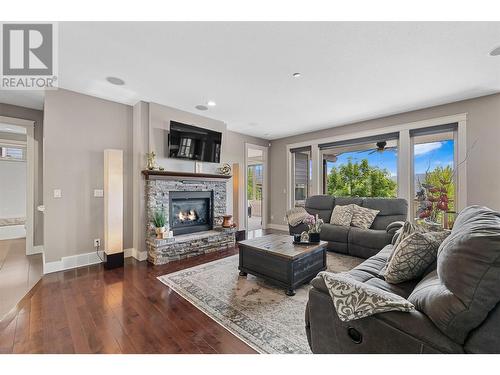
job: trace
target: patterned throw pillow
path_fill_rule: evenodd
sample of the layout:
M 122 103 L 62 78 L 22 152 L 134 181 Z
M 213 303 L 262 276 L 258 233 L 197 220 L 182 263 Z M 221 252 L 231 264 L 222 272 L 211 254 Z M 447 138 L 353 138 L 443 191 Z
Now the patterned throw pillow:
M 401 229 L 399 233 L 399 235 L 394 244 L 394 248 L 396 248 L 401 241 L 406 237 L 416 232 L 422 233 L 426 232 L 430 232 L 427 230 L 422 226 L 417 224 L 410 221 L 406 221 Z
M 336 205 L 333 210 L 330 221 L 330 225 L 331 224 L 342 226 L 350 226 L 351 224 L 352 219 L 353 215 L 353 205 Z
M 356 280 L 345 273 L 340 273 L 320 272 L 319 274 L 323 279 L 329 291 L 331 297 L 337 314 L 340 320 L 346 322 L 370 316 L 379 313 L 391 311 L 411 312 L 415 307 L 407 300 L 395 294 L 387 292 L 376 287 L 365 284 Z
M 354 204 L 352 205 L 353 211 L 353 215 L 351 225 L 357 227 L 365 229 L 369 229 L 373 223 L 377 215 L 380 211 L 358 206 L 358 205 Z
M 449 231 L 442 231 L 438 232 L 430 232 L 424 233 L 416 232 L 402 239 L 394 251 L 383 276 L 388 283 L 395 284 L 421 277 L 427 268 L 436 260 L 439 247 L 444 240 L 450 233 Z

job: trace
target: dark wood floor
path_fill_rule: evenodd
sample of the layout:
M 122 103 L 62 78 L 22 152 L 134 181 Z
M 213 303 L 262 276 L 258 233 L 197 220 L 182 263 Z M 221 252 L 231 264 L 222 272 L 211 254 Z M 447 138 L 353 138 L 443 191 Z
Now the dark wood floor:
M 252 349 L 158 280 L 157 276 L 236 254 L 238 249 L 234 248 L 223 252 L 209 254 L 172 263 L 162 266 L 155 266 L 128 258 L 124 268 L 105 271 L 102 264 L 46 275 L 5 319 L 0 324 L 0 353 L 256 353 Z

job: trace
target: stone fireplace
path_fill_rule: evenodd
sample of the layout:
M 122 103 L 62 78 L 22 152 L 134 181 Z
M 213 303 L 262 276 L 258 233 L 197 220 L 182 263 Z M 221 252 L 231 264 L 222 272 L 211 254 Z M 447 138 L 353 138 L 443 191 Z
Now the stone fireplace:
M 226 183 L 228 176 L 193 174 L 186 176 L 181 172 L 142 171 L 146 179 L 146 194 L 147 236 L 148 260 L 154 264 L 164 264 L 171 261 L 215 251 L 227 249 L 235 244 L 235 229 L 228 229 L 222 228 L 223 215 L 227 214 L 226 207 Z M 163 211 L 166 217 L 169 228 L 174 234 L 174 238 L 162 239 L 156 239 L 154 229 L 151 224 L 154 213 L 159 210 Z
M 194 233 L 213 229 L 213 191 L 171 191 L 169 194 L 169 220 L 170 228 L 173 232 L 174 236 L 176 235 Z

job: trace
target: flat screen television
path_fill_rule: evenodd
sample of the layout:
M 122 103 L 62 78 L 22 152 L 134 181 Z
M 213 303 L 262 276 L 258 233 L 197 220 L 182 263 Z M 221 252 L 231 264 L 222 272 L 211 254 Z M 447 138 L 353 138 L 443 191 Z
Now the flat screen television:
M 206 162 L 219 163 L 220 161 L 222 133 L 202 128 L 173 121 L 170 121 L 170 131 L 168 137 L 168 157 L 189 160 L 194 160 Z

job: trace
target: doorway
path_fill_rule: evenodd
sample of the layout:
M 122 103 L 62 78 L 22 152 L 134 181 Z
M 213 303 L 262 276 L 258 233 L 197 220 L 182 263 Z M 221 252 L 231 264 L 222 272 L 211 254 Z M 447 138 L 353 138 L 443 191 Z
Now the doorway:
M 267 147 L 249 144 L 246 144 L 246 181 L 245 188 L 246 194 L 246 227 L 247 231 L 263 230 L 266 226 L 266 215 L 267 181 Z
M 28 255 L 33 253 L 34 182 L 34 171 L 33 136 L 34 130 L 32 121 L 18 119 L 0 116 L 0 319 L 17 304 L 22 297 L 30 290 L 42 276 L 42 254 Z

